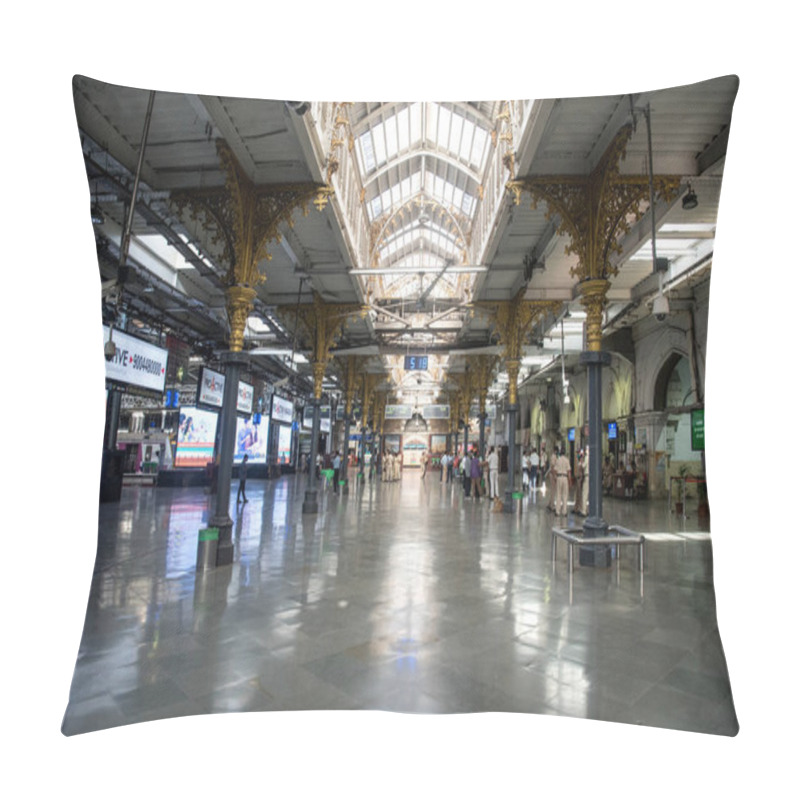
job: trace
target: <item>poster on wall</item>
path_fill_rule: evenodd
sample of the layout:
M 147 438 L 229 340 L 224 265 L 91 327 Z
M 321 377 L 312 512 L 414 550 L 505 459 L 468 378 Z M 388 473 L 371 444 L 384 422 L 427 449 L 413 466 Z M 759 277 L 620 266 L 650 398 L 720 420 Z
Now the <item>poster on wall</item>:
M 244 414 L 248 416 L 252 413 L 253 409 L 254 390 L 253 386 L 240 380 L 238 384 L 237 403 L 237 412 Z
M 292 423 L 294 416 L 294 406 L 292 402 L 277 395 L 272 395 L 272 402 L 271 418 L 275 421 L 290 424 Z
M 218 417 L 218 413 L 191 406 L 181 407 L 177 437 L 176 452 L 174 463 L 175 467 L 205 467 L 207 463 L 213 461 L 215 439 Z
M 447 447 L 447 434 L 434 434 L 430 436 L 431 441 L 430 448 L 432 453 L 437 454 L 441 454 L 445 452 Z
M 383 441 L 383 449 L 387 452 L 392 452 L 396 453 L 400 452 L 401 440 L 401 436 L 397 434 L 387 434 L 382 437 Z
M 291 453 L 292 431 L 291 427 L 287 425 L 278 425 L 278 447 L 277 462 L 280 464 L 291 464 Z
M 236 443 L 234 453 L 234 464 L 241 464 L 245 453 L 250 463 L 258 463 L 265 464 L 267 460 L 267 448 L 269 428 L 269 420 L 262 416 L 260 424 L 256 424 L 253 418 L 247 418 L 237 417 Z
M 201 368 L 198 384 L 197 403 L 221 408 L 223 404 L 224 385 L 225 379 L 224 375 L 205 366 Z

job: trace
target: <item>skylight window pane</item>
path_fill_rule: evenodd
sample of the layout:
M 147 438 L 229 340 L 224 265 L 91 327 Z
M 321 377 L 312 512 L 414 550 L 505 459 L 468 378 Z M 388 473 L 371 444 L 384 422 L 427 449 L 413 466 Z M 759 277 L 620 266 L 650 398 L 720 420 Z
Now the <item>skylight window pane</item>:
M 380 215 L 382 211 L 382 205 L 380 195 L 371 201 L 370 206 L 371 215 L 371 219 L 374 219 Z
M 439 104 L 435 103 L 427 103 L 426 126 L 425 134 L 427 142 L 435 143 L 437 138 L 436 133 L 438 124 L 438 120 L 440 108 Z
M 387 157 L 392 158 L 396 156 L 398 151 L 398 133 L 397 129 L 398 123 L 398 116 L 396 115 L 385 123 L 384 127 L 386 134 L 386 139 Z
M 376 166 L 375 156 L 374 151 L 371 132 L 368 131 L 359 138 L 359 143 L 363 154 L 364 172 L 367 173 L 373 170 Z
M 384 127 L 383 122 L 375 127 L 372 131 L 373 136 L 374 158 L 376 165 L 381 165 L 387 161 Z
M 439 120 L 436 140 L 439 146 L 447 150 L 449 142 L 449 134 L 451 114 L 448 109 L 440 106 L 439 113 Z
M 410 137 L 409 132 L 409 113 L 408 108 L 404 108 L 397 114 L 398 142 L 399 150 L 402 151 L 408 149 Z
M 410 117 L 410 145 L 416 145 L 420 143 L 423 137 L 421 117 L 421 104 L 417 102 L 411 105 L 409 109 Z
M 459 154 L 460 158 L 470 164 L 470 159 L 475 136 L 476 126 L 472 123 L 468 121 L 465 121 L 465 126 L 459 149 Z
M 461 203 L 461 207 L 463 212 L 467 217 L 471 217 L 473 212 L 474 204 L 474 198 L 470 195 L 465 193 L 463 199 Z
M 487 135 L 485 131 L 481 128 L 476 127 L 471 156 L 471 163 L 482 169 L 483 167 L 486 147 Z
M 449 145 L 450 152 L 456 153 L 460 152 L 460 146 L 462 132 L 464 125 L 464 118 L 456 114 L 452 114 L 452 118 Z
M 418 171 L 411 176 L 411 189 L 412 195 L 416 195 L 420 192 L 422 180 L 421 171 Z

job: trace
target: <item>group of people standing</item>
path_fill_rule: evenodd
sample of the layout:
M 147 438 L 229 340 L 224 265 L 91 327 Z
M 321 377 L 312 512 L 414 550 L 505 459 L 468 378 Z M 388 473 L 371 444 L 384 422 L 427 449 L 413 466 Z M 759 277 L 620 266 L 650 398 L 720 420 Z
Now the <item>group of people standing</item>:
M 574 513 L 583 516 L 588 515 L 588 493 L 589 489 L 588 472 L 588 450 L 579 452 L 577 464 L 573 475 L 570 463 L 563 450 L 554 449 L 547 460 L 543 478 L 548 499 L 547 510 L 552 512 L 559 516 L 567 516 L 570 489 L 574 484 L 575 492 Z

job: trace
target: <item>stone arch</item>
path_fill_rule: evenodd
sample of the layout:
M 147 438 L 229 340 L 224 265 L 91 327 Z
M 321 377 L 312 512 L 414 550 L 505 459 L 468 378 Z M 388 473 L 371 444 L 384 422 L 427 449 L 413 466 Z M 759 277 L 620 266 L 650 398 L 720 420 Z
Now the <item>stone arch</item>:
M 676 350 L 671 350 L 665 357 L 660 368 L 655 375 L 652 393 L 652 409 L 658 411 L 663 411 L 671 407 L 683 407 L 692 401 L 693 392 L 690 375 L 690 364 L 686 354 Z M 670 393 L 674 391 L 676 382 L 679 382 L 680 388 L 677 395 L 670 397 Z

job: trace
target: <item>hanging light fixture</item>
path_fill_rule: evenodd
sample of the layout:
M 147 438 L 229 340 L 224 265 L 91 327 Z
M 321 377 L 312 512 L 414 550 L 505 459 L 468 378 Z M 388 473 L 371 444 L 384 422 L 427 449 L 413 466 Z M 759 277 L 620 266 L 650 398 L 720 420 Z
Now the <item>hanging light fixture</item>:
M 697 195 L 696 195 L 691 186 L 691 184 L 688 185 L 688 190 L 682 201 L 682 206 L 684 210 L 691 210 L 697 207 L 698 203 Z

